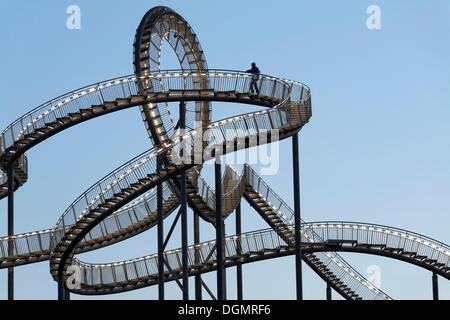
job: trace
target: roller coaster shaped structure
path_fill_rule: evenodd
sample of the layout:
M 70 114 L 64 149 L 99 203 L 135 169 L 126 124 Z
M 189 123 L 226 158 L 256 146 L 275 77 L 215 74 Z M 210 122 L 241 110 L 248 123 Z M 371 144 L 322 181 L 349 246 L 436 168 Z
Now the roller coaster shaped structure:
M 9 220 L 13 219 L 13 193 L 28 180 L 26 151 L 65 129 L 96 117 L 135 106 L 139 107 L 154 147 L 126 163 L 101 179 L 76 199 L 61 216 L 53 229 L 14 235 L 11 220 L 8 235 L 0 238 L 0 268 L 9 268 L 10 272 L 16 266 L 49 260 L 51 276 L 59 283 L 59 299 L 68 291 L 85 295 L 95 295 L 123 292 L 178 279 L 217 270 L 221 263 L 226 267 L 294 254 L 296 246 L 294 223 L 294 212 L 250 166 L 245 165 L 242 173 L 227 165 L 221 184 L 221 195 L 216 199 L 215 192 L 201 176 L 202 163 L 219 155 L 256 145 L 272 142 L 271 131 L 279 133 L 278 140 L 295 136 L 311 116 L 311 99 L 309 87 L 299 82 L 262 75 L 258 81 L 259 95 L 249 95 L 250 75 L 237 71 L 208 69 L 205 57 L 194 31 L 182 17 L 168 7 L 155 7 L 146 13 L 137 30 L 134 45 L 134 75 L 122 77 L 84 87 L 51 100 L 25 114 L 6 128 L 0 136 L 0 166 L 4 173 L 0 177 L 0 198 L 8 196 Z M 450 280 L 450 248 L 445 244 L 412 232 L 384 226 L 351 222 L 332 222 L 306 223 L 302 221 L 301 228 L 302 260 L 345 299 L 392 299 L 350 266 L 336 251 L 371 253 L 412 263 Z M 132 237 L 160 223 L 183 203 L 183 191 L 189 205 L 195 213 L 218 228 L 217 211 L 221 212 L 223 220 L 240 206 L 241 197 L 245 199 L 269 225 L 269 229 L 226 237 L 223 242 L 223 259 L 218 258 L 216 241 L 199 243 L 180 249 L 115 263 L 95 264 L 79 261 L 74 254 L 98 249 Z M 264 106 L 267 110 L 245 114 L 211 123 L 211 101 L 221 101 Z M 186 121 L 186 132 L 180 139 L 168 102 L 195 102 L 194 118 Z M 181 65 L 181 70 L 161 71 L 159 63 L 163 41 L 168 42 L 175 52 Z M 81 270 L 80 285 L 76 288 L 66 288 L 65 282 L 71 275 L 67 268 L 73 264 Z M 201 147 L 200 161 L 178 163 L 172 158 L 183 150 L 192 159 L 200 140 Z M 260 139 L 261 134 L 269 134 L 269 139 Z M 209 133 L 204 140 L 203 129 L 208 129 Z

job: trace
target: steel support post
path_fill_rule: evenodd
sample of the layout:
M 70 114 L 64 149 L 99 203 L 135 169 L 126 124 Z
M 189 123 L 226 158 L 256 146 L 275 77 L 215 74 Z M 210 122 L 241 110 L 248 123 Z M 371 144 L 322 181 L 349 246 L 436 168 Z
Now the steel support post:
M 64 274 L 63 269 L 58 266 L 58 282 L 57 280 L 58 286 L 58 300 L 61 300 L 59 301 L 65 300 L 65 295 L 64 278 Z
M 242 266 L 239 262 L 236 267 L 237 271 L 237 299 L 239 300 L 243 300 L 243 296 L 242 277 Z M 236 235 L 240 238 L 242 232 L 241 227 L 241 204 L 239 203 L 235 210 L 236 214 Z M 237 253 L 239 256 L 242 252 L 241 239 L 239 238 L 239 241 L 237 245 Z
M 327 283 L 326 292 L 326 300 L 332 300 L 332 293 L 330 284 Z
M 225 267 L 223 270 L 223 292 L 224 292 L 223 296 L 223 300 L 227 300 L 227 280 L 226 276 L 227 272 Z M 224 241 L 224 239 L 226 236 L 225 222 L 223 220 L 222 227 L 222 244 Z M 223 258 L 225 258 L 224 253 L 224 249 L 223 252 Z
M 182 274 L 183 296 L 183 300 L 189 300 L 188 270 L 188 249 L 187 251 L 188 243 L 187 216 L 187 203 L 186 180 L 186 173 L 187 172 L 183 171 L 180 176 L 181 210 L 181 221 L 182 255 Z M 186 106 L 184 101 L 181 101 L 179 105 L 180 127 L 183 136 L 185 127 Z M 183 157 L 183 154 L 180 155 Z
M 433 300 L 439 300 L 438 283 L 438 278 L 436 273 L 434 272 L 433 271 L 432 280 L 433 298 Z
M 215 185 L 216 201 L 215 205 L 216 213 L 216 248 L 217 270 L 217 300 L 224 300 L 224 268 L 223 249 L 222 210 L 221 195 L 222 197 L 221 175 L 221 171 L 220 154 L 218 157 L 216 154 L 215 171 Z
M 70 301 L 70 291 L 65 288 L 64 293 L 65 297 L 64 295 L 64 300 L 69 301 Z
M 157 232 L 158 254 L 158 300 L 165 300 L 164 283 L 164 263 L 163 259 L 164 259 L 163 255 L 164 249 L 164 240 L 163 217 L 163 195 L 162 184 L 158 184 L 157 187 Z M 157 171 L 162 170 L 161 158 L 157 156 Z
M 200 242 L 200 221 L 199 216 L 195 211 L 194 214 L 194 245 L 198 245 Z M 201 276 L 202 275 L 199 274 L 195 275 L 195 299 L 198 300 L 202 300 L 202 281 Z M 196 265 L 200 264 L 200 254 L 199 250 L 195 249 L 195 263 Z
M 7 165 L 8 185 L 8 236 L 10 237 L 14 235 L 14 172 L 12 163 Z M 8 268 L 8 300 L 14 300 L 14 268 Z M 10 256 L 14 255 L 14 241 L 9 241 L 8 244 L 8 255 Z
M 10 237 L 14 235 L 14 178 L 13 163 L 7 165 L 8 189 L 8 236 Z M 14 267 L 10 267 L 8 270 L 8 300 L 14 300 Z M 8 244 L 8 255 L 12 256 L 14 253 L 14 242 L 10 241 Z
M 303 300 L 302 277 L 302 260 L 301 237 L 301 226 L 300 191 L 300 183 L 299 178 L 300 174 L 299 169 L 299 161 L 298 138 L 298 133 L 293 136 L 292 141 L 293 158 L 294 192 L 294 201 L 295 223 L 295 244 L 296 278 L 296 290 L 297 300 Z

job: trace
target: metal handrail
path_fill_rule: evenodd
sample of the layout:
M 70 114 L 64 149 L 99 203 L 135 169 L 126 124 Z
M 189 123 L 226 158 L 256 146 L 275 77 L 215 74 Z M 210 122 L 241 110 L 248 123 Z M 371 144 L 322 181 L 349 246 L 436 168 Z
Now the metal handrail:
M 194 85 L 188 79 L 195 77 L 206 77 L 211 83 L 211 90 L 219 91 L 239 90 L 248 91 L 250 75 L 242 72 L 219 69 L 210 69 L 208 70 L 196 70 L 192 71 L 176 70 L 151 72 L 143 76 L 130 75 L 92 84 L 70 92 L 48 101 L 22 116 L 7 127 L 0 136 L 0 155 L 17 141 L 23 138 L 26 134 L 35 133 L 37 129 L 44 128 L 48 123 L 57 122 L 59 118 L 70 117 L 70 113 L 77 113 L 83 108 L 89 108 L 93 105 L 100 105 L 118 98 L 125 98 L 131 95 L 139 93 L 139 82 L 144 81 L 156 81 L 163 92 L 173 89 L 199 89 L 194 87 L 190 88 L 189 85 Z M 302 87 L 302 95 L 297 99 L 302 101 L 309 99 L 310 92 L 308 87 L 298 82 L 261 75 L 261 82 L 268 81 L 273 84 L 270 88 L 265 90 L 264 95 L 274 95 L 282 100 L 289 97 L 294 87 Z M 148 92 L 155 92 L 157 85 L 151 87 Z M 26 171 L 26 163 L 18 167 Z M 18 158 L 23 159 L 24 155 Z
M 247 181 L 251 186 L 256 187 L 258 188 L 255 188 L 259 193 L 258 186 L 256 186 L 250 181 L 250 177 L 256 177 L 259 181 L 260 184 L 263 184 L 268 191 L 280 204 L 278 208 L 274 207 L 270 201 L 268 201 L 268 204 L 272 205 L 273 208 L 280 213 L 280 217 L 282 217 L 286 225 L 293 225 L 292 218 L 294 216 L 294 212 L 286 202 L 275 192 L 270 187 L 255 171 L 254 169 L 247 164 L 244 164 L 244 170 L 248 171 L 247 177 Z M 288 218 L 284 213 L 280 211 L 280 208 L 285 208 L 289 211 L 290 215 Z M 267 196 L 262 195 L 264 199 L 269 200 L 265 197 Z
M 254 189 L 267 204 L 271 206 L 273 212 L 277 213 L 278 217 L 282 219 L 285 227 L 292 232 L 291 238 L 293 238 L 294 230 L 294 226 L 291 219 L 294 214 L 293 210 L 284 201 L 274 190 L 270 188 L 266 182 L 246 163 L 244 166 L 244 172 L 247 172 L 247 183 Z M 384 293 L 376 288 L 349 264 L 341 257 L 336 253 L 325 252 L 321 254 L 326 256 L 326 259 L 330 260 L 341 269 L 366 288 L 376 293 L 387 297 Z M 319 234 L 308 228 L 304 227 L 305 232 L 301 232 L 302 237 L 304 237 L 306 241 L 310 242 L 323 241 L 323 239 Z M 268 200 L 269 196 L 279 200 L 280 204 L 277 208 Z M 260 194 L 261 185 L 263 185 L 267 190 L 265 195 Z M 283 208 L 291 214 L 289 219 L 281 209 Z M 301 220 L 301 224 L 306 226 L 310 224 Z M 252 178 L 256 178 L 259 182 L 255 185 Z M 319 253 L 315 253 L 316 257 Z M 336 273 L 336 269 L 332 271 Z
M 250 78 L 249 74 L 241 71 L 218 69 L 199 70 L 189 71 L 177 69 L 165 70 L 151 72 L 143 76 L 130 75 L 114 78 L 82 87 L 59 96 L 46 102 L 26 113 L 13 122 L 2 132 L 0 142 L 0 150 L 3 151 L 17 141 L 14 137 L 14 126 L 21 124 L 20 128 L 24 131 L 24 122 L 28 127 L 33 125 L 33 119 L 42 118 L 52 112 L 75 100 L 80 99 L 93 92 L 100 93 L 100 102 L 105 102 L 106 100 L 102 99 L 102 89 L 106 89 L 120 84 L 121 86 L 125 82 L 156 79 L 161 75 L 160 80 L 162 80 L 170 74 L 176 79 L 181 75 L 187 78 L 188 75 L 198 76 L 200 74 L 209 75 L 213 77 L 227 77 L 230 75 L 240 76 L 244 78 Z M 265 75 L 261 75 L 262 80 L 280 81 L 287 86 L 291 86 L 295 85 L 305 87 L 307 94 L 302 100 L 308 99 L 310 95 L 310 89 L 305 85 L 295 81 L 284 79 L 280 79 Z M 6 143 L 5 136 L 9 136 L 10 131 L 13 138 L 11 145 Z M 139 90 L 135 88 L 136 94 Z M 28 123 L 26 118 L 30 118 Z M 214 89 L 214 83 L 211 89 Z
M 241 198 L 243 193 L 243 185 L 245 188 L 245 176 L 240 174 L 234 169 L 229 165 L 227 165 L 226 170 L 228 169 L 231 170 L 234 179 L 231 180 L 237 180 L 234 186 L 229 190 L 221 195 L 223 208 L 222 213 L 225 219 L 227 215 L 233 212 Z M 196 181 L 196 186 L 198 190 L 198 194 L 200 195 L 207 206 L 215 213 L 215 191 L 205 180 L 194 167 L 197 183 Z M 227 199 L 237 199 L 231 206 L 227 206 Z M 224 186 L 225 180 L 226 180 L 225 175 L 222 177 L 222 181 L 221 185 Z
M 157 274 L 157 254 L 153 254 L 138 258 L 122 261 L 103 264 L 95 263 L 86 263 L 78 259 L 73 262 L 74 265 L 80 268 L 84 276 L 81 280 L 81 293 L 100 284 L 100 279 L 103 279 L 102 285 L 111 290 L 119 292 L 121 290 L 114 287 L 123 283 L 135 280 L 141 280 L 150 279 Z M 238 236 L 229 236 L 224 239 L 224 250 L 226 259 L 241 257 L 239 262 L 244 263 L 252 258 L 253 255 L 259 255 L 263 252 L 284 251 L 293 251 L 294 246 L 294 242 L 286 244 L 276 233 L 282 230 L 275 230 L 270 228 L 244 233 Z M 194 254 L 203 266 L 214 265 L 215 259 L 215 240 L 194 245 L 188 246 L 188 262 L 190 266 L 194 266 L 196 262 Z M 173 270 L 181 269 L 180 260 L 175 258 L 181 254 L 181 249 L 174 249 L 164 253 L 166 260 Z M 120 275 L 125 271 L 130 271 L 127 278 L 119 276 L 122 281 L 112 280 L 110 282 L 104 280 L 109 278 L 105 275 L 111 274 Z M 370 297 L 376 299 L 383 299 L 383 294 Z M 377 290 L 372 284 L 372 289 Z M 345 274 L 341 274 L 338 276 L 345 276 Z M 139 269 L 135 267 L 139 265 Z
M 415 232 L 404 229 L 389 226 L 377 224 L 376 225 L 362 222 L 357 222 L 339 221 L 335 220 L 337 221 L 324 221 L 326 222 L 317 221 L 309 222 L 309 224 L 332 224 L 336 224 L 340 225 L 347 224 L 359 225 L 368 227 L 375 226 L 378 228 L 384 228 L 389 230 L 393 230 L 393 232 L 399 232 L 415 236 L 416 238 L 420 238 L 446 248 L 449 252 L 450 254 L 450 245 L 448 245 L 440 241 Z
M 429 248 L 434 252 L 438 253 L 438 258 L 442 255 L 446 257 L 446 265 L 450 267 L 450 246 L 434 239 L 422 235 L 417 233 L 398 228 L 395 228 L 387 226 L 355 222 L 348 222 L 328 221 L 326 222 L 314 222 L 308 223 L 308 228 L 315 230 L 327 230 L 327 236 L 328 234 L 328 230 L 339 230 L 349 229 L 353 230 L 355 229 L 359 232 L 367 234 L 367 238 L 369 232 L 372 234 L 369 239 L 381 239 L 378 237 L 374 237 L 373 234 L 383 234 L 391 236 L 399 240 L 398 245 L 399 248 L 404 248 L 407 240 Z M 344 232 L 340 233 L 336 233 L 336 236 L 340 234 L 342 238 L 344 238 Z M 385 240 L 386 246 L 388 243 L 388 236 Z M 403 246 L 400 245 L 402 240 L 403 238 Z M 433 254 L 428 256 L 432 259 Z M 349 234 L 345 233 L 345 237 Z M 358 237 L 359 233 L 355 235 Z M 418 253 L 418 246 L 416 250 Z
M 0 186 L 1 186 L 5 185 L 6 187 L 7 181 L 7 175 L 4 171 L 3 173 L 0 169 L 1 174 L 0 175 Z
M 64 213 L 59 219 L 54 229 L 64 230 L 65 224 L 74 224 L 82 218 L 90 209 L 95 207 L 108 197 L 112 197 L 114 193 L 118 193 L 122 186 L 128 186 L 133 182 L 137 182 L 138 178 L 145 178 L 148 173 L 156 172 L 156 158 L 157 154 L 166 154 L 170 152 L 177 154 L 188 144 L 193 151 L 196 137 L 201 131 L 197 130 L 193 130 L 173 141 L 171 145 L 162 148 L 156 151 L 152 148 L 133 160 L 128 162 L 112 172 L 90 188 L 80 196 L 74 202 Z M 287 107 L 292 109 L 292 104 L 288 100 L 284 99 L 280 104 L 271 109 L 247 115 L 243 115 L 232 118 L 228 121 L 235 123 L 239 121 L 245 121 L 247 128 L 247 135 L 251 134 L 250 127 L 257 132 L 263 129 L 274 129 L 271 127 L 261 128 L 246 122 L 246 118 L 253 118 L 254 124 L 256 124 L 256 116 L 270 118 L 272 113 L 279 117 L 279 127 L 291 124 Z M 216 130 L 216 143 L 206 147 L 215 148 L 217 142 L 221 143 L 225 142 L 225 137 L 220 138 L 221 128 L 224 122 L 217 122 L 210 125 L 211 130 Z M 63 232 L 52 234 L 51 252 L 55 247 L 63 237 Z M 222 74 L 218 73 L 219 77 L 231 77 L 232 75 Z M 158 78 L 164 77 L 163 73 L 159 73 L 155 76 Z M 285 113 L 285 118 L 280 117 L 279 113 Z M 274 121 L 266 121 L 266 125 L 272 123 Z M 192 72 L 193 76 L 199 74 L 198 72 Z M 172 75 L 179 78 L 180 74 Z M 203 161 L 209 160 L 207 156 Z M 151 76 L 146 76 L 146 79 L 151 78 Z M 167 78 L 171 77 L 167 72 Z M 276 90 L 271 90 L 272 94 Z M 277 81 L 274 77 L 272 80 Z M 129 182 L 127 178 L 131 178 Z M 298 123 L 295 125 L 302 125 Z
M 121 208 L 101 222 L 98 226 L 91 230 L 82 243 L 87 242 L 91 245 L 94 243 L 101 243 L 112 234 L 118 231 L 124 234 L 129 231 L 129 227 L 135 224 L 140 224 L 148 219 L 153 220 L 156 214 L 156 188 L 150 190 L 135 201 Z M 0 237 L 0 265 L 2 259 L 14 259 L 20 257 L 28 257 L 33 256 L 46 255 L 50 249 L 50 239 L 53 229 L 48 229 L 44 230 L 8 236 Z M 165 201 L 174 196 L 166 183 L 163 183 L 163 200 Z M 15 252 L 13 257 L 9 255 L 7 248 L 11 242 Z M 65 229 L 58 229 L 58 232 L 65 232 L 75 225 L 64 225 Z M 164 216 L 166 216 L 176 208 L 175 204 L 171 211 L 165 212 Z
M 252 251 L 252 250 L 245 251 L 247 249 L 246 244 L 254 245 L 261 244 L 266 244 L 269 242 L 261 241 L 256 241 L 257 238 L 261 238 L 265 235 L 274 234 L 279 230 L 274 230 L 271 228 L 251 232 L 243 234 L 240 236 L 232 236 L 225 238 L 225 243 L 226 247 L 225 252 L 228 253 L 233 252 L 233 247 L 244 244 L 244 250 L 242 253 L 246 254 Z M 98 269 L 103 273 L 108 268 L 114 268 L 119 266 L 123 267 L 134 263 L 138 261 L 146 261 L 157 258 L 157 254 L 153 254 L 139 258 L 119 262 L 104 264 L 87 264 L 79 260 L 77 261 L 77 265 L 88 272 L 92 272 L 93 268 Z M 190 253 L 195 250 L 195 252 L 199 252 L 203 246 L 209 249 L 213 249 L 215 242 L 213 241 L 209 241 L 201 244 L 188 247 Z M 284 242 L 278 237 L 272 237 L 272 241 L 278 239 L 276 243 L 278 247 L 282 246 Z M 180 253 L 180 249 L 167 251 L 166 255 L 176 255 Z M 309 228 L 316 223 L 307 223 L 302 225 L 302 229 Z M 254 248 L 254 253 L 262 249 L 259 247 L 249 247 L 248 249 Z M 215 258 L 214 254 L 208 258 L 213 261 Z M 263 247 L 266 249 L 274 249 L 275 245 L 270 247 Z M 173 269 L 179 268 L 181 266 L 172 265 Z M 320 224 L 330 224 L 330 222 L 320 222 Z M 87 286 L 94 286 L 96 283 L 91 283 Z M 168 261 L 176 261 L 169 258 Z M 326 243 L 326 240 L 322 240 L 323 243 Z M 157 273 L 156 268 L 153 274 Z M 245 263 L 245 258 L 241 261 Z M 202 261 L 203 264 L 208 261 Z M 293 226 L 285 226 L 289 228 Z M 363 225 L 369 225 L 368 223 Z M 395 227 L 390 229 L 396 229 Z M 228 258 L 231 255 L 227 255 Z M 143 278 L 138 276 L 137 278 Z M 91 280 L 91 277 L 87 278 Z M 152 275 L 150 274 L 146 276 Z

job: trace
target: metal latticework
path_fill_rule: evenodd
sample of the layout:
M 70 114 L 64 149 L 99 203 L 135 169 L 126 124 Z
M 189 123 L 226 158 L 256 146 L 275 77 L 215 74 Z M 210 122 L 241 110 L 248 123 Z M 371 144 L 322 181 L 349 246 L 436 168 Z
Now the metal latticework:
M 106 175 L 79 196 L 63 213 L 53 229 L 0 237 L 0 269 L 49 260 L 51 276 L 61 284 L 71 275 L 67 268 L 73 265 L 81 269 L 80 288 L 69 288 L 73 292 L 89 295 L 123 292 L 157 284 L 159 279 L 166 281 L 176 280 L 181 274 L 196 275 L 220 269 L 222 254 L 215 254 L 222 242 L 211 241 L 164 252 L 164 270 L 158 270 L 158 254 L 113 263 L 95 264 L 79 261 L 76 254 L 104 247 L 131 237 L 151 228 L 175 211 L 179 205 L 187 202 L 194 212 L 216 227 L 236 209 L 243 197 L 269 225 L 270 229 L 224 238 L 224 267 L 294 254 L 296 247 L 292 223 L 294 212 L 250 166 L 245 165 L 242 174 L 228 165 L 220 181 L 220 169 L 215 181 L 222 186 L 214 191 L 200 174 L 204 162 L 222 155 L 292 137 L 308 122 L 311 116 L 311 95 L 308 86 L 295 81 L 263 75 L 256 80 L 248 73 L 230 70 L 208 69 L 204 53 L 192 28 L 179 14 L 166 7 L 155 7 L 144 16 L 138 28 L 134 44 L 134 64 L 135 74 L 101 82 L 75 90 L 51 100 L 26 113 L 6 128 L 0 137 L 0 198 L 10 196 L 28 180 L 27 151 L 66 129 L 92 119 L 128 108 L 139 107 L 154 146 Z M 334 251 L 362 252 L 387 256 L 416 264 L 450 280 L 450 248 L 445 244 L 408 231 L 370 224 L 339 222 L 306 223 L 302 221 L 301 230 L 295 234 L 300 237 L 303 255 L 298 255 L 330 286 L 347 299 L 391 299 L 386 294 L 374 286 Z M 211 122 L 211 105 L 213 101 L 252 104 L 266 109 Z M 196 105 L 185 131 L 180 134 L 169 106 L 169 102 L 181 102 L 180 111 L 187 101 Z M 179 70 L 160 70 L 163 42 L 172 47 L 180 63 Z M 14 178 L 14 191 L 4 172 L 9 171 Z M 179 184 L 187 197 L 180 200 Z M 252 94 L 251 85 L 256 85 L 258 94 Z M 186 173 L 186 181 L 178 179 Z M 187 252 L 187 262 L 182 264 Z

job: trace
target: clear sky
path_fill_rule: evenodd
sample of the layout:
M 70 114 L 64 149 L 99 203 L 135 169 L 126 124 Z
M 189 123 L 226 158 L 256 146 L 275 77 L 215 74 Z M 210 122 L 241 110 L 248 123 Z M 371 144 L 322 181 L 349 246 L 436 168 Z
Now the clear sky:
M 210 68 L 247 70 L 254 60 L 263 73 L 305 82 L 312 89 L 313 117 L 300 133 L 302 217 L 307 221 L 338 220 L 378 223 L 414 231 L 450 244 L 450 168 L 450 91 L 450 2 L 446 0 L 269 1 L 114 1 L 98 0 L 22 1 L 2 0 L 0 4 L 0 36 L 2 43 L 0 54 L 0 130 L 21 115 L 53 97 L 95 82 L 132 73 L 132 45 L 136 28 L 146 11 L 156 5 L 169 6 L 183 16 L 195 30 L 204 50 Z M 104 175 L 151 146 L 137 107 L 86 122 L 63 132 L 29 151 L 29 182 L 16 193 L 16 233 L 52 228 L 61 214 L 76 197 Z M 395 299 L 431 299 L 431 273 L 406 263 L 370 255 L 344 254 L 345 258 L 364 275 L 370 265 L 380 266 L 382 289 Z M 295 299 L 295 272 L 293 256 L 244 266 L 244 298 Z M 20 299 L 56 299 L 58 286 L 50 277 L 48 261 L 16 268 L 16 297 Z M 107 262 L 136 257 L 156 252 L 156 231 L 151 230 L 130 240 L 81 256 L 86 261 Z M 289 205 L 293 203 L 292 188 L 291 140 L 280 142 L 281 165 L 277 175 L 264 177 Z M 304 294 L 306 299 L 325 299 L 325 284 L 304 264 Z M 243 105 L 214 104 L 213 118 L 217 119 L 258 109 Z M 131 292 L 104 297 L 114 299 L 157 299 L 157 287 L 151 287 Z M 265 223 L 245 204 L 243 208 L 244 232 L 264 228 Z M 73 3 L 81 8 L 81 30 L 68 30 L 66 8 Z M 374 4 L 381 8 L 381 30 L 368 30 L 366 8 Z M 5 199 L 0 202 L 0 235 L 6 235 L 7 207 Z M 229 298 L 235 298 L 234 269 L 227 272 Z M 440 297 L 450 299 L 450 283 L 440 277 Z M 0 270 L 0 299 L 6 299 L 6 270 Z M 167 284 L 167 298 L 182 298 L 175 283 Z M 202 222 L 202 240 L 214 239 L 213 228 Z M 163 66 L 175 68 L 173 54 L 168 50 Z M 215 273 L 203 277 L 211 289 L 215 290 Z M 227 234 L 233 234 L 233 214 L 227 223 Z M 180 244 L 178 233 L 169 246 L 176 249 Z M 213 182 L 212 169 L 206 165 L 208 181 Z

